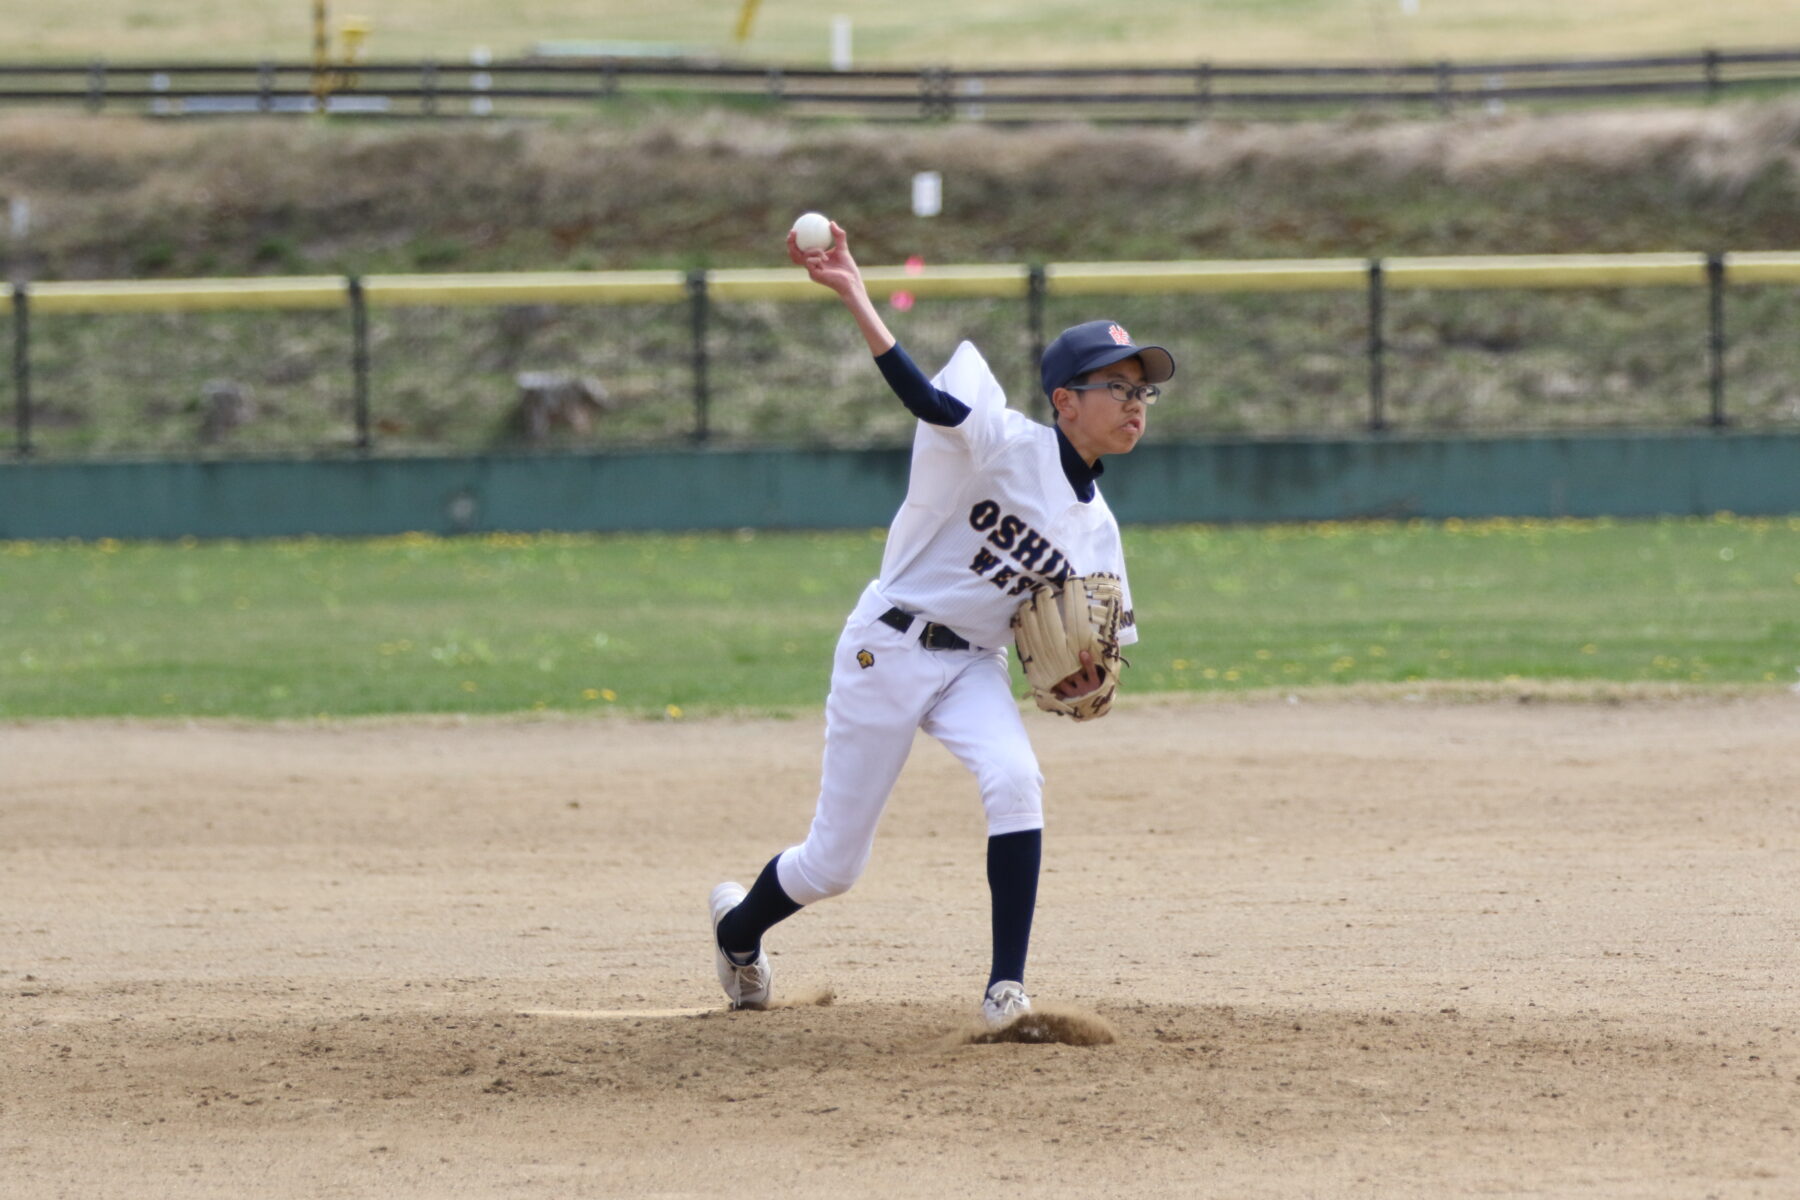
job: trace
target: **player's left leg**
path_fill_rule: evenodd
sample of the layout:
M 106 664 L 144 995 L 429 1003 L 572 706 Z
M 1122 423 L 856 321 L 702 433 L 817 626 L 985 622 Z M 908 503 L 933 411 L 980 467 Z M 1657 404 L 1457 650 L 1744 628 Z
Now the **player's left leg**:
M 954 680 L 923 722 L 923 728 L 939 740 L 976 775 L 989 828 L 987 871 L 992 907 L 993 954 L 988 985 L 989 992 L 1008 983 L 1022 984 L 1029 945 L 1041 857 L 1042 776 L 1012 692 L 1004 655 L 997 652 L 977 657 Z M 1021 990 L 1015 1002 L 1020 1009 L 1029 1008 Z

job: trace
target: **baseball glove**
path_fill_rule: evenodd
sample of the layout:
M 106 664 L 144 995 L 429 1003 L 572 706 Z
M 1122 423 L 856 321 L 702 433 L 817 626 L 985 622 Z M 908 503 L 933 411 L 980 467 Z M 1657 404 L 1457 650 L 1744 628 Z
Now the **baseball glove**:
M 1072 577 L 1059 585 L 1039 584 L 1013 615 L 1011 622 L 1021 664 L 1039 708 L 1080 721 L 1103 716 L 1110 708 L 1118 686 L 1119 668 L 1126 664 L 1120 653 L 1119 635 L 1123 598 L 1120 578 L 1108 572 Z M 1103 679 L 1100 685 L 1088 693 L 1066 699 L 1055 692 L 1058 683 L 1082 670 L 1079 654 L 1088 650 Z

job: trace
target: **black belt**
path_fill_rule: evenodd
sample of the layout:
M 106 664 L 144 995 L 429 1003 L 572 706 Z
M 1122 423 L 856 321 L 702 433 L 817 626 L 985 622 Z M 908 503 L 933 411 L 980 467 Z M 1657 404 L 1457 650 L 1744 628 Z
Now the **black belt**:
M 932 650 L 966 650 L 971 648 L 971 644 L 946 626 L 930 622 L 924 622 L 919 638 L 920 643 L 926 648 Z M 916 618 L 896 607 L 891 608 L 880 616 L 879 620 L 902 633 L 907 633 Z

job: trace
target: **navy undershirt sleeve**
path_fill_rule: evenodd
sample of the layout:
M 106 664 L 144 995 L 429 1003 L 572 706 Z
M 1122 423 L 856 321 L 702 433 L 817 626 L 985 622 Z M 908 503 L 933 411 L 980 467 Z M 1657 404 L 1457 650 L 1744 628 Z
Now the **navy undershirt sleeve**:
M 936 388 L 897 342 L 892 348 L 874 359 L 890 387 L 908 409 L 920 420 L 939 426 L 958 426 L 971 411 L 968 406 L 948 393 Z

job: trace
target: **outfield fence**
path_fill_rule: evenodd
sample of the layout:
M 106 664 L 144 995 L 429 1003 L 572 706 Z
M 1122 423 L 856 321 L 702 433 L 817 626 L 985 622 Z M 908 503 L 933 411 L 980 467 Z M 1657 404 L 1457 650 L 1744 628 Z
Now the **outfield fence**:
M 797 269 L 32 283 L 12 286 L 6 315 L 13 453 L 22 456 L 461 453 L 497 449 L 598 449 L 685 444 L 845 447 L 903 444 L 911 419 L 886 393 L 851 322 Z M 1702 427 L 1793 430 L 1800 418 L 1800 252 L 1058 264 L 866 269 L 870 291 L 920 362 L 941 362 L 963 337 L 981 346 L 1019 407 L 1041 406 L 1034 368 L 1048 337 L 1067 325 L 1104 315 L 1175 351 L 1181 370 L 1155 415 L 1159 435 L 1218 437 Z
M 1685 54 L 1550 60 L 1355 64 L 1236 64 L 1205 61 L 1182 65 L 1061 68 L 919 68 L 840 70 L 808 67 L 575 55 L 472 62 L 386 61 L 348 64 L 270 61 L 251 63 L 164 62 L 0 63 L 0 106 L 59 107 L 171 117 L 330 113 L 350 117 L 478 118 L 563 112 L 641 100 L 683 100 L 754 107 L 797 117 L 920 120 L 1036 121 L 1078 119 L 1187 122 L 1215 118 L 1309 116 L 1377 105 L 1448 114 L 1468 106 L 1494 110 L 1511 104 L 1588 103 L 1647 97 L 1713 99 L 1728 94 L 1757 94 L 1800 86 L 1800 49 L 1706 50 Z

